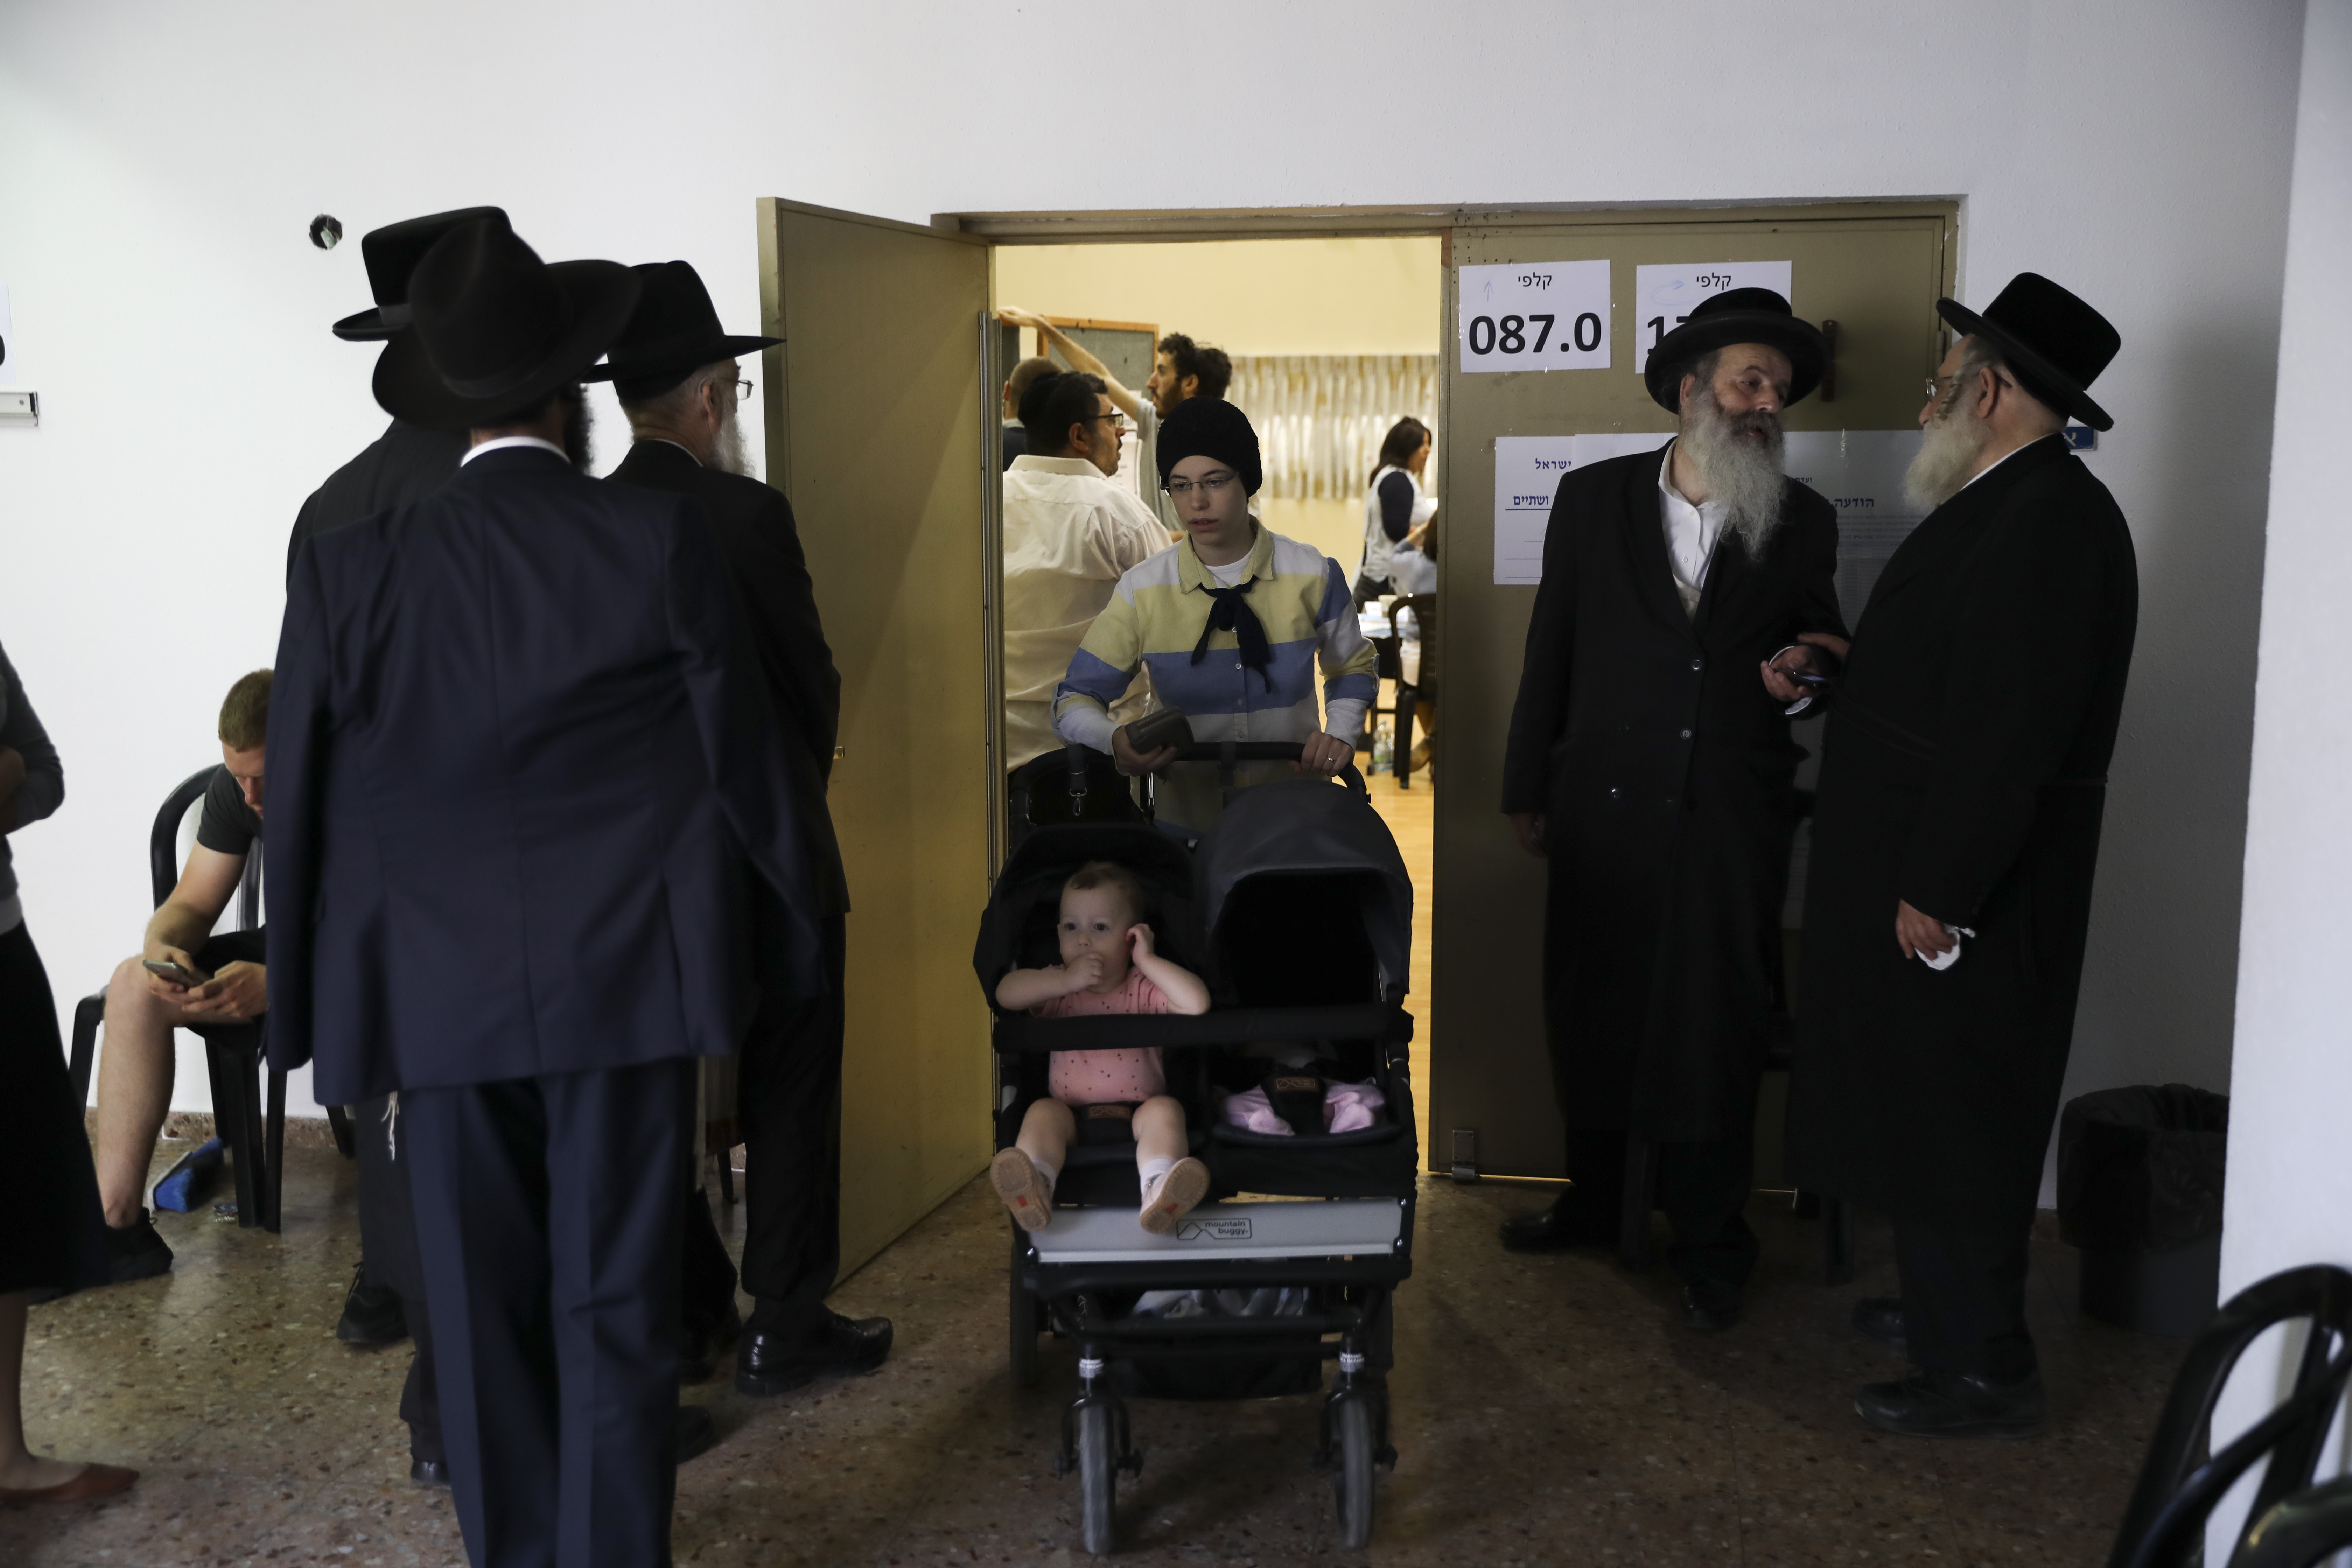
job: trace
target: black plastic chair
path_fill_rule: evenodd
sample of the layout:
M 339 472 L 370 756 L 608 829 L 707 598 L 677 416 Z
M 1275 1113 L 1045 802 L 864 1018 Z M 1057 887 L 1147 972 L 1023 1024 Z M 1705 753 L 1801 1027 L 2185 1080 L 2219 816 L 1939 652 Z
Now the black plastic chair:
M 267 1119 L 261 1100 L 267 1020 L 266 1016 L 240 1024 L 184 1026 L 205 1041 L 216 1131 L 228 1151 L 235 1177 L 239 1226 L 279 1231 L 286 1075 L 268 1071 Z M 188 811 L 204 795 L 218 768 L 207 766 L 181 782 L 166 798 L 153 821 L 149 845 L 152 888 L 157 908 L 167 899 L 178 880 L 177 833 Z M 104 1016 L 106 991 L 102 988 L 77 1003 L 68 1066 L 77 1102 L 87 1105 L 97 1036 Z M 236 897 L 236 930 L 250 931 L 262 923 L 262 847 L 256 841 L 248 854 Z M 340 1107 L 329 1109 L 338 1148 L 349 1157 L 354 1149 L 352 1132 Z
M 2202 1559 L 2206 1519 L 2229 1489 L 2263 1458 L 2270 1459 L 2228 1568 L 2313 1563 L 2324 1551 L 2295 1554 L 2326 1530 L 2352 1526 L 2352 1492 L 2342 1480 L 2314 1489 L 2314 1474 L 2352 1371 L 2352 1272 L 2324 1264 L 2285 1271 L 2259 1281 L 2226 1302 L 2190 1348 L 2172 1388 L 2108 1560 L 2108 1568 L 2180 1568 Z M 2291 1391 L 2270 1415 L 2209 1458 L 2211 1415 L 2231 1373 L 2247 1348 L 2271 1328 L 2301 1318 L 2311 1323 Z M 2257 1532 L 2264 1537 L 2258 1557 L 2247 1555 Z

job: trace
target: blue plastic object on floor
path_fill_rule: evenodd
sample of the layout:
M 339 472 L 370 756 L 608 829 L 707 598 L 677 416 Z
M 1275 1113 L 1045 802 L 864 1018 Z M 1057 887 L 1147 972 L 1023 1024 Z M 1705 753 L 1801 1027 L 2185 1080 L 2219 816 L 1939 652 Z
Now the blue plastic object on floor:
M 181 1158 L 155 1184 L 152 1202 L 156 1208 L 186 1213 L 204 1199 L 217 1181 L 225 1162 L 225 1145 L 216 1136 Z

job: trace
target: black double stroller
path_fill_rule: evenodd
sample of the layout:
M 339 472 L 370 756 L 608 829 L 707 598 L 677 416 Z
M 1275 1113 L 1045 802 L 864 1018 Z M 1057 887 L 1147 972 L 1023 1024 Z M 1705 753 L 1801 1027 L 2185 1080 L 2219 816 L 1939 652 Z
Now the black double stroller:
M 1055 963 L 1059 890 L 1077 866 L 1100 858 L 1126 865 L 1155 891 L 1158 950 L 1207 980 L 1214 1004 L 1206 1015 L 1043 1019 L 998 1010 L 992 1031 L 999 1082 L 995 1148 L 1011 1147 L 1030 1103 L 1046 1093 L 1049 1052 L 1160 1047 L 1170 1091 L 1186 1107 L 1191 1151 L 1212 1173 L 1210 1197 L 1164 1237 L 1142 1230 L 1134 1145 L 1124 1120 L 1083 1118 L 1056 1185 L 1051 1224 L 1034 1234 L 1013 1226 L 1010 1291 L 1011 1365 L 1017 1386 L 1036 1383 L 1041 1332 L 1076 1342 L 1080 1394 L 1065 1414 L 1055 1474 L 1080 1476 L 1086 1549 L 1111 1551 L 1118 1475 L 1140 1472 L 1124 1396 L 1215 1399 L 1323 1393 L 1316 1461 L 1333 1469 L 1339 1525 L 1350 1548 L 1370 1541 L 1374 1466 L 1391 1463 L 1386 1375 L 1392 1360 L 1391 1290 L 1409 1276 L 1418 1161 L 1408 1054 L 1412 887 L 1395 843 L 1351 766 L 1339 783 L 1294 776 L 1229 793 L 1222 819 L 1192 849 L 1153 827 L 1118 788 L 1103 802 L 1104 769 L 1073 754 L 1066 816 L 1053 786 L 1034 789 L 1039 809 L 998 877 L 977 943 L 974 966 L 989 996 L 1008 969 Z M 1333 1135 L 1318 1124 L 1322 1089 L 1298 1097 L 1305 1079 L 1374 1085 L 1384 1100 L 1371 1126 Z M 1246 1131 L 1220 1118 L 1223 1093 L 1287 1086 L 1296 1135 Z M 1247 743 L 1192 749 L 1183 759 L 1220 764 L 1229 786 L 1236 762 L 1297 760 L 1298 746 Z M 1327 1391 L 1323 1363 L 1339 1363 Z

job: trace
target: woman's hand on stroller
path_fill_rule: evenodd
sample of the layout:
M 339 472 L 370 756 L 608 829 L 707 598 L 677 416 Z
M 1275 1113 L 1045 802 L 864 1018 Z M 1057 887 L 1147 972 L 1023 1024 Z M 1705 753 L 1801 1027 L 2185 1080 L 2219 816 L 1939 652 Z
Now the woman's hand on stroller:
M 1302 743 L 1300 759 L 1294 766 L 1297 772 L 1335 775 L 1353 761 L 1354 749 L 1350 743 L 1328 733 L 1319 732 L 1307 736 Z
M 1179 753 L 1179 749 L 1173 746 L 1161 747 L 1149 752 L 1138 752 L 1129 742 L 1128 726 L 1122 724 L 1113 731 L 1114 762 L 1118 771 L 1128 777 L 1161 773 L 1173 763 Z

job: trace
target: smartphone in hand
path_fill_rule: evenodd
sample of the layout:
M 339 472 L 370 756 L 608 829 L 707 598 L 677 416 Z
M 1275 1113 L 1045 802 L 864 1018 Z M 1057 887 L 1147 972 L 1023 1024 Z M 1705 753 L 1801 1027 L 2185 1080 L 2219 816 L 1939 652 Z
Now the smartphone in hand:
M 168 981 L 190 987 L 197 986 L 206 983 L 207 978 L 172 961 L 148 959 L 142 961 L 142 965 L 150 972 Z

